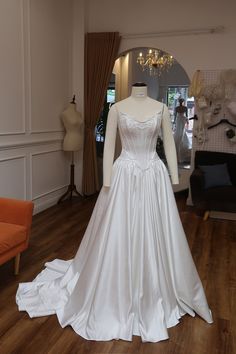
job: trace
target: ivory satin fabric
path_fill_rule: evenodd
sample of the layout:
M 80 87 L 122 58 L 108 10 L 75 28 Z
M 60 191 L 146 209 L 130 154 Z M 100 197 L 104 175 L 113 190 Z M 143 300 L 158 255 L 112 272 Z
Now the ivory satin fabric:
M 122 153 L 113 166 L 113 174 L 111 187 L 102 189 L 80 246 L 74 259 L 69 261 L 56 260 L 46 264 L 46 268 L 39 274 L 33 282 L 20 284 L 17 292 L 16 299 L 20 311 L 26 311 L 32 317 L 56 314 L 62 327 L 69 325 L 73 327 L 74 331 L 86 339 L 104 341 L 114 339 L 132 340 L 132 335 L 141 336 L 142 341 L 156 342 L 168 338 L 167 328 L 175 326 L 185 313 L 194 317 L 196 313 L 209 323 L 213 322 L 200 279 L 196 270 L 180 220 L 166 167 L 156 154 L 156 141 L 161 126 L 162 112 L 158 112 L 142 123 L 125 113 L 120 112 L 118 122 L 122 143 Z

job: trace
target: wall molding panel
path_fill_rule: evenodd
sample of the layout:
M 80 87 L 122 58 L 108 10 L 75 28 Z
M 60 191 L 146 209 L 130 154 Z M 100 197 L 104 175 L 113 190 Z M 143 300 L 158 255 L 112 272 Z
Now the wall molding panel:
M 24 56 L 24 83 L 25 83 L 24 87 L 25 97 L 25 114 L 26 128 L 27 132 L 30 132 L 31 120 L 31 63 L 30 40 L 30 0 L 22 0 L 23 2 L 22 10 L 23 12 L 23 34 L 24 52 L 23 50 Z
M 50 193 L 40 197 L 39 199 L 35 199 L 34 202 L 34 214 L 36 214 L 56 204 L 57 204 L 58 201 L 61 195 L 66 192 L 67 187 L 65 187 L 65 188 L 53 191 L 50 191 Z
M 60 119 L 60 113 L 66 106 L 72 96 L 72 85 L 71 81 L 72 69 L 71 60 L 72 54 L 71 39 L 73 35 L 71 20 L 73 16 L 73 0 L 18 0 L 1 0 L 0 5 L 0 103 L 1 107 L 0 128 L 0 195 L 33 200 L 35 205 L 34 214 L 54 204 L 65 191 L 69 182 L 69 157 L 62 149 L 62 143 L 64 136 L 63 126 Z
M 2 196 L 14 198 L 20 198 L 26 200 L 27 198 L 27 168 L 26 155 L 16 155 L 0 159 L 0 174 L 2 179 L 8 178 L 8 185 L 0 185 L 0 195 Z
M 36 139 L 20 140 L 13 142 L 5 142 L 0 144 L 0 151 L 6 150 L 10 150 L 12 149 L 28 147 L 32 146 L 36 146 L 47 145 L 51 143 L 58 143 L 62 144 L 63 138 L 62 136 L 55 137 L 55 136 L 48 137 L 40 139 Z
M 67 105 L 72 96 L 71 93 L 72 89 L 70 79 L 72 69 L 71 62 L 72 49 L 70 45 L 72 36 L 72 27 L 71 23 L 72 7 L 72 1 L 60 0 L 44 0 L 40 1 L 36 0 L 30 0 L 30 17 L 29 21 L 30 41 L 31 79 L 31 98 L 30 133 L 35 134 L 43 132 L 59 132 L 63 131 L 60 115 Z
M 25 99 L 24 53 L 24 29 L 23 0 L 18 1 L 18 0 L 11 1 L 3 0 L 0 5 L 0 20 L 1 24 L 0 29 L 0 43 L 1 47 L 0 60 L 2 72 L 0 78 L 2 88 L 0 101 L 2 117 L 0 121 L 0 136 L 16 134 L 21 135 L 26 134 Z M 12 16 L 9 22 L 5 20 L 5 16 Z M 8 58 L 15 57 L 15 61 L 14 63 Z M 3 21 L 1 21 L 1 16 L 3 17 Z
M 68 186 L 66 183 L 65 185 L 52 189 L 46 192 L 40 194 L 32 198 L 33 201 L 35 201 L 42 198 L 43 197 L 47 196 L 51 194 L 62 190 L 62 188 L 64 192 L 64 189 Z
M 50 133 L 62 133 L 65 131 L 61 129 L 53 129 L 49 130 L 45 129 L 46 130 L 34 130 L 29 133 L 33 134 L 37 134 Z
M 31 192 L 32 200 L 37 202 L 41 198 L 62 190 L 64 191 L 65 187 L 69 184 L 69 161 L 67 158 L 68 156 L 61 149 L 52 147 L 50 148 L 46 147 L 42 150 L 30 154 L 31 164 L 31 174 L 32 172 L 31 181 Z M 44 166 L 48 166 L 47 171 L 43 170 Z

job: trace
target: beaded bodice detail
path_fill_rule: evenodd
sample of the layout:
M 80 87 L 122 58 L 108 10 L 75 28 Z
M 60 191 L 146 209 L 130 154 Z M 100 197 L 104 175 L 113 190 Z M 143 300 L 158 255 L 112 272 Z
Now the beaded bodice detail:
M 119 116 L 118 125 L 122 146 L 122 151 L 120 157 L 122 159 L 135 161 L 141 169 L 146 169 L 149 165 L 151 161 L 158 158 L 156 151 L 157 138 L 159 134 L 161 126 L 162 114 L 162 110 L 154 114 L 143 121 L 139 121 L 135 119 L 135 117 L 123 112 L 119 112 Z

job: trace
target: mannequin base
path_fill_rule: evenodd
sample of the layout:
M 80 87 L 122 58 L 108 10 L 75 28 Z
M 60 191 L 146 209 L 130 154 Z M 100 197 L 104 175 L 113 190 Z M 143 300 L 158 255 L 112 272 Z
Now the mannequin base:
M 58 204 L 64 200 L 67 199 L 72 200 L 73 194 L 74 193 L 78 196 L 82 198 L 82 195 L 77 191 L 76 186 L 74 183 L 74 170 L 73 155 L 72 158 L 72 162 L 70 168 L 70 183 L 67 190 L 59 199 L 57 203 Z
M 69 185 L 67 190 L 59 199 L 57 203 L 58 204 L 62 202 L 62 201 L 67 199 L 68 200 L 72 200 L 73 197 L 73 193 L 75 193 L 77 197 L 78 196 L 82 198 L 82 195 L 77 191 L 76 186 L 76 185 Z

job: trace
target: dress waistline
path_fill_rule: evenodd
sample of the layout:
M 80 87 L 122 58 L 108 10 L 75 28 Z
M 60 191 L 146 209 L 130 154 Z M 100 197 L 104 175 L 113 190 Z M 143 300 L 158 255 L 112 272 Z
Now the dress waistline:
M 120 155 L 117 160 L 117 162 L 119 162 L 123 161 L 132 163 L 135 167 L 137 167 L 142 170 L 147 170 L 151 168 L 153 164 L 153 163 L 161 161 L 160 157 L 159 157 L 156 152 L 153 157 L 148 158 L 144 156 L 143 156 L 139 158 L 131 157 L 126 151 L 122 151 Z

